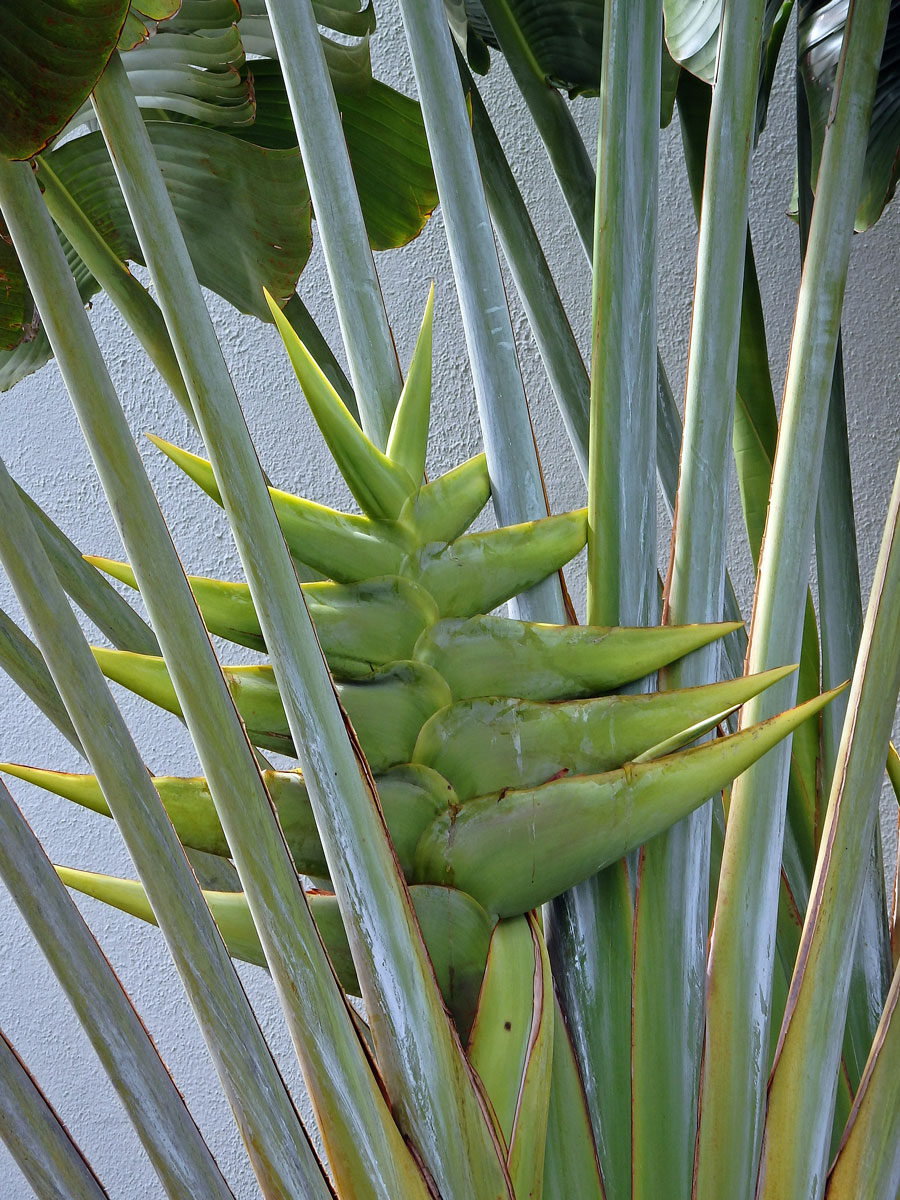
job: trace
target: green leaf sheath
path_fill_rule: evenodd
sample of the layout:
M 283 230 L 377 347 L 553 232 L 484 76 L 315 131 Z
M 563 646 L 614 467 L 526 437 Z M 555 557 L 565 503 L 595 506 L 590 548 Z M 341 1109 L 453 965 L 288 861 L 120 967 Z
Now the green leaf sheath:
M 424 476 L 431 408 L 434 287 L 433 282 L 428 295 L 422 323 L 405 382 L 395 412 L 387 445 L 387 453 L 390 459 L 413 480 L 419 481 Z
M 551 703 L 495 698 L 457 702 L 426 720 L 415 747 L 415 760 L 436 770 L 448 780 L 461 801 L 506 787 L 533 787 L 563 772 L 576 775 L 598 773 L 632 761 L 657 744 L 701 722 L 734 709 L 755 693 L 784 675 L 789 668 L 758 677 L 743 677 L 732 681 L 682 691 L 624 695 Z
M 513 790 L 476 798 L 438 818 L 421 838 L 415 858 L 415 876 L 419 881 L 442 882 L 469 892 L 489 911 L 501 916 L 515 915 L 541 904 L 650 839 L 703 802 L 702 788 L 715 780 L 724 786 L 805 719 L 816 714 L 832 696 L 828 693 L 770 721 L 667 758 L 627 766 L 603 775 L 561 778 L 531 789 Z
M 444 620 L 424 632 L 417 645 L 414 657 L 431 665 L 445 678 L 454 699 L 505 696 L 538 700 L 563 699 L 611 691 L 648 674 L 736 628 L 733 624 L 655 627 L 645 631 L 537 624 L 479 615 L 468 619 Z
M 360 507 L 373 519 L 394 520 L 418 486 L 406 471 L 372 444 L 360 428 L 272 298 L 267 294 L 269 307 L 311 411 L 331 452 Z
M 338 695 L 351 721 L 373 771 L 378 772 L 411 759 L 416 738 L 424 721 L 451 701 L 449 689 L 438 673 L 426 663 L 395 662 L 360 680 L 350 680 L 339 685 Z M 296 747 L 272 666 L 224 667 L 225 678 L 236 707 L 254 744 L 285 754 L 302 756 L 305 746 Z M 180 715 L 185 714 L 164 659 L 94 647 L 94 655 L 105 675 L 163 708 Z
M 439 618 L 438 608 L 428 592 L 412 580 L 397 576 L 383 576 L 353 584 L 339 584 L 329 581 L 301 585 L 323 650 L 333 673 L 341 678 L 364 676 L 392 661 L 411 657 L 419 636 Z M 208 630 L 232 642 L 258 650 L 266 649 L 248 585 L 189 575 L 189 583 Z M 89 562 L 128 585 L 136 588 L 135 574 L 129 564 L 91 556 Z

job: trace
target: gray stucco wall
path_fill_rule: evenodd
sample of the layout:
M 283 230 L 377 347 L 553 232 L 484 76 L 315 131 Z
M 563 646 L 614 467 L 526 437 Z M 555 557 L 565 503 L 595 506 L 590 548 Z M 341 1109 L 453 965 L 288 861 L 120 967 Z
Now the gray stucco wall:
M 0 885 L 0 1021 L 114 1195 L 135 1200 L 160 1193 L 143 1153 L 54 979 Z M 854 469 L 865 588 L 870 581 L 900 444 L 898 400 L 900 210 L 896 207 L 854 247 L 844 329 Z M 149 1028 L 240 1198 L 257 1192 L 194 1023 L 158 932 L 86 900 L 81 906 Z M 84 551 L 121 557 L 121 548 L 56 369 L 52 364 L 2 398 L 0 454 L 18 480 L 39 500 Z M 261 458 L 273 481 L 312 498 L 339 505 L 350 500 L 304 407 L 276 334 L 213 300 L 212 310 Z M 434 425 L 428 469 L 440 471 L 479 450 L 479 433 L 439 211 L 413 248 L 381 255 L 378 262 L 402 363 L 408 362 L 430 279 L 436 280 Z M 798 275 L 796 229 L 784 215 L 793 179 L 791 89 L 783 71 L 757 162 L 751 215 L 777 381 L 783 377 Z M 549 257 L 583 346 L 590 316 L 590 273 L 520 101 L 499 60 L 484 88 L 515 170 L 544 237 Z M 694 267 L 695 228 L 682 169 L 677 122 L 662 139 L 660 337 L 677 396 L 683 387 Z M 109 304 L 101 297 L 90 315 L 137 438 L 146 429 L 192 449 L 200 449 L 185 422 Z M 220 512 L 145 443 L 141 448 L 184 562 L 193 572 L 240 578 L 232 540 Z M 14 791 L 54 861 L 129 876 L 133 872 L 112 824 L 18 785 Z M 514 321 L 554 510 L 583 504 L 585 491 L 521 311 L 513 298 Z M 71 770 L 83 769 L 73 751 L 5 678 L 0 679 L 0 758 Z M 115 689 L 152 771 L 191 774 L 197 766 L 182 726 Z M 414 95 L 403 38 L 391 5 L 381 5 L 374 51 L 380 76 Z M 240 973 L 293 1088 L 301 1090 L 267 976 L 246 967 Z M 301 292 L 335 347 L 338 341 L 325 271 L 316 252 L 301 282 Z M 753 584 L 735 502 L 733 571 L 746 604 Z M 13 1162 L 0 1146 L 0 1196 L 15 1200 L 31 1195 Z M 596 103 L 582 99 L 577 108 L 588 145 L 595 137 Z M 577 565 L 568 573 L 574 597 L 582 604 L 583 574 Z M 0 585 L 0 605 L 18 615 L 4 579 Z M 668 529 L 660 530 L 660 553 L 666 553 Z M 230 647 L 225 660 L 238 661 L 240 654 Z

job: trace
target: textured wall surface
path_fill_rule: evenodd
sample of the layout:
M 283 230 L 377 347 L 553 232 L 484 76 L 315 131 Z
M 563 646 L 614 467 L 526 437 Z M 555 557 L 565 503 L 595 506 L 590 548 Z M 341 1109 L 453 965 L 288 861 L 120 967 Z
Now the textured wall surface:
M 142 1150 L 50 971 L 0 884 L 0 1021 L 114 1196 L 140 1200 L 160 1193 Z M 898 383 L 900 207 L 893 207 L 874 230 L 855 242 L 844 328 L 854 475 L 865 589 L 870 581 L 900 444 Z M 158 932 L 85 899 L 81 907 L 150 1029 L 239 1197 L 258 1194 L 203 1046 Z M 2 398 L 0 453 L 17 479 L 40 501 L 83 551 L 121 557 L 122 551 L 59 377 L 52 363 Z M 277 484 L 324 502 L 347 505 L 349 498 L 310 419 L 275 332 L 212 300 L 213 315 L 265 468 Z M 222 514 L 141 438 L 147 430 L 199 451 L 196 439 L 111 306 L 100 297 L 90 316 L 185 564 L 193 572 L 240 578 L 236 555 Z M 434 425 L 428 468 L 445 469 L 480 449 L 480 440 L 440 211 L 413 247 L 377 259 L 402 363 L 409 360 L 430 279 L 436 282 Z M 756 162 L 751 216 L 778 392 L 783 377 L 799 273 L 796 228 L 785 216 L 793 179 L 791 86 L 783 71 Z M 590 273 L 526 114 L 499 60 L 485 84 L 485 94 L 535 219 L 583 348 L 589 323 Z M 683 390 L 696 239 L 676 123 L 664 134 L 661 187 L 660 342 L 677 396 Z M 133 871 L 112 824 L 18 784 L 13 789 L 54 861 L 128 876 Z M 521 310 L 512 298 L 514 322 L 553 508 L 583 504 L 584 488 Z M 4 677 L 0 681 L 0 758 L 69 770 L 84 769 L 74 752 Z M 180 723 L 115 689 L 152 772 L 190 775 L 197 766 Z M 373 50 L 378 75 L 414 95 L 402 33 L 390 5 L 381 5 Z M 293 1089 L 302 1090 L 267 977 L 253 967 L 240 973 Z M 299 289 L 334 346 L 339 341 L 323 263 L 315 251 Z M 746 612 L 753 583 L 734 494 L 734 575 Z M 16 1200 L 31 1195 L 15 1165 L 0 1146 L 0 1196 Z M 589 146 L 596 135 L 596 102 L 582 99 L 576 107 Z M 583 577 L 577 565 L 568 574 L 577 604 L 582 603 Z M 0 584 L 0 605 L 19 615 L 4 579 Z M 239 662 L 241 653 L 230 647 L 224 659 Z M 659 553 L 667 549 L 668 527 L 663 527 Z

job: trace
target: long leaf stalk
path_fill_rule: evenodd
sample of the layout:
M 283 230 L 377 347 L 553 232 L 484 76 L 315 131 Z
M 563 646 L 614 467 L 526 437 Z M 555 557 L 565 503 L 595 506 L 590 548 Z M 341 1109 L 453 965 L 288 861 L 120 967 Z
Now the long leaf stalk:
M 816 511 L 815 544 L 822 650 L 822 685 L 826 688 L 852 675 L 863 628 L 863 614 L 850 465 L 842 343 L 839 333 L 823 450 L 822 477 Z M 863 897 L 848 1007 L 845 1056 L 853 1088 L 857 1088 L 890 983 L 892 963 L 885 891 L 883 851 L 880 824 L 876 821 L 868 867 L 863 884 Z M 801 254 L 806 252 L 813 199 L 811 183 L 811 140 L 805 84 L 797 71 L 798 202 Z M 821 776 L 826 788 L 834 776 L 848 698 L 841 695 L 834 711 L 823 713 Z
M 97 569 L 86 561 L 77 548 L 46 512 L 17 484 L 18 493 L 26 507 L 47 555 L 64 590 L 106 637 L 117 647 L 139 653 L 159 654 L 158 642 L 152 630 Z
M 80 741 L 38 647 L 16 624 L 5 611 L 0 610 L 0 666 L 79 753 L 83 753 Z
M 408 894 L 392 850 L 370 780 L 349 737 L 222 355 L 124 69 L 113 61 L 95 92 L 94 102 L 191 397 L 235 539 L 301 762 L 366 1004 L 378 1062 L 394 1109 L 447 1197 L 470 1196 L 488 1180 L 491 1195 L 508 1196 L 508 1179 L 472 1076 L 439 995 Z M 289 924 L 302 909 L 292 899 L 282 867 L 285 847 L 253 846 L 254 835 L 242 828 L 242 840 L 228 836 L 270 965 L 277 965 Z M 367 1148 L 387 1145 L 381 1154 L 370 1155 L 372 1172 L 401 1172 L 400 1189 L 412 1186 L 404 1153 L 381 1126 L 372 1095 L 366 1096 Z M 284 974 L 280 985 L 292 993 L 282 998 L 301 1014 L 311 1006 Z M 350 1119 L 361 1086 L 345 1074 L 349 1088 L 345 1116 Z M 315 964 L 304 972 L 303 984 L 321 989 Z M 277 878 L 280 894 L 273 896 L 264 873 Z M 315 1045 L 304 1045 L 303 1053 L 318 1054 Z M 378 1186 L 357 1176 L 357 1186 Z M 379 1194 L 398 1194 L 388 1185 Z M 236 808 L 247 807 L 242 795 Z
M 590 453 L 588 515 L 588 623 L 602 625 L 647 625 L 656 623 L 656 490 L 645 485 L 655 474 L 656 456 L 657 355 L 656 278 L 659 95 L 662 13 L 658 0 L 625 3 L 612 0 L 605 11 L 593 257 Z
M 532 222 L 484 103 L 467 68 L 460 58 L 460 68 L 464 85 L 472 107 L 472 131 L 492 222 L 523 304 L 581 471 L 587 482 L 590 417 L 590 381 L 567 316 Z
M 537 244 L 532 224 L 481 99 L 466 69 L 462 77 L 472 102 L 472 127 L 491 215 L 529 319 L 575 453 L 587 482 L 590 399 L 590 382 L 543 254 L 530 256 L 526 249 Z M 662 494 L 670 513 L 674 511 L 681 443 L 681 420 L 661 356 L 657 354 L 657 466 Z M 552 139 L 552 130 L 536 119 L 539 132 L 551 142 L 545 145 L 557 174 L 558 182 L 571 211 L 580 213 L 578 229 L 583 248 L 590 261 L 593 253 L 593 225 L 591 216 L 595 189 L 595 174 L 588 157 L 586 166 L 572 173 L 563 169 L 566 156 L 556 157 L 560 139 Z M 742 630 L 724 639 L 729 665 L 737 673 L 741 670 L 744 650 Z M 577 138 L 586 159 L 582 138 L 567 107 L 561 102 L 554 119 L 566 123 L 566 139 Z M 740 609 L 730 580 L 726 580 L 725 613 L 727 620 L 741 620 Z M 544 92 L 557 94 L 543 82 L 537 95 L 555 107 L 555 101 L 544 99 Z M 522 87 L 520 73 L 515 73 L 517 84 Z
M 819 591 L 823 625 L 823 656 L 830 651 L 824 687 L 851 676 L 862 622 L 852 504 L 849 500 L 849 468 L 839 345 L 827 427 L 823 477 L 832 480 L 820 489 L 817 513 L 817 554 L 823 570 Z M 764 321 L 751 239 L 748 230 L 733 444 L 750 551 L 757 562 L 762 541 L 777 435 L 777 417 L 769 368 Z M 819 729 L 814 722 L 797 731 L 793 737 L 783 858 L 784 875 L 801 913 L 806 910 L 822 818 L 821 790 L 832 774 L 846 696 L 838 698 L 837 734 L 832 709 L 823 714 L 823 755 L 819 762 Z M 880 830 L 876 827 L 864 889 L 864 904 L 849 1000 L 844 1068 L 853 1089 L 858 1084 L 890 979 L 890 952 L 881 861 Z M 686 162 L 695 209 L 699 216 L 711 88 L 685 74 L 678 85 L 678 100 Z M 798 677 L 798 698 L 805 699 L 818 693 L 820 677 L 816 613 L 808 594 Z M 808 180 L 808 117 L 802 83 L 798 92 L 799 171 Z M 812 199 L 800 191 L 801 244 L 805 245 Z M 796 948 L 790 949 L 787 967 L 790 975 Z M 835 458 L 832 478 L 829 455 Z
M 49 159 L 38 156 L 38 173 L 47 206 L 55 223 L 107 294 L 137 338 L 191 423 L 195 424 L 189 397 L 160 310 L 147 291 L 132 274 L 77 203 L 54 170 Z
M 272 1195 L 276 1188 L 309 1186 L 309 1172 L 319 1168 L 177 838 L 46 556 L 35 545 L 33 527 L 3 467 L 0 482 L 4 519 L 0 533 L 0 558 L 20 599 L 131 856 L 140 874 L 225 1088 L 258 1174 Z M 4 163 L 0 169 L 4 213 L 15 238 L 22 230 L 13 218 L 9 173 L 16 169 Z M 24 239 L 19 238 L 20 256 L 26 259 Z M 31 183 L 29 168 L 25 167 L 24 183 Z
M 472 128 L 492 221 L 521 299 L 585 481 L 588 477 L 590 409 L 590 379 L 538 238 L 483 101 L 467 68 L 461 63 L 464 84 L 472 106 Z M 670 514 L 674 512 L 682 431 L 681 419 L 661 358 L 657 356 L 657 401 L 655 421 L 657 432 L 657 468 L 661 492 Z M 733 674 L 740 674 L 747 642 L 742 629 L 724 638 L 725 652 Z M 724 614 L 728 621 L 740 620 L 740 610 L 730 579 L 726 579 Z
M 656 270 L 659 96 L 663 14 L 657 0 L 608 4 L 605 9 L 593 253 L 592 349 L 588 507 L 588 623 L 650 625 L 657 620 L 656 519 L 655 489 L 645 486 L 655 475 L 657 385 Z M 624 861 L 555 902 L 551 922 L 557 956 L 565 966 L 560 984 L 590 1097 L 607 1197 L 626 1197 L 632 1189 L 632 1064 L 631 1057 L 633 909 L 629 873 Z M 609 961 L 598 988 L 596 975 L 584 972 L 578 948 L 594 938 L 605 945 Z
M 364 432 L 382 449 L 386 447 L 395 405 L 402 389 L 402 379 L 342 129 L 341 122 L 311 0 L 266 0 L 322 244 Z
M 830 1144 L 832 1103 L 842 1045 L 852 963 L 862 902 L 862 885 L 868 869 L 885 758 L 900 689 L 900 472 L 898 468 L 855 670 L 823 833 L 823 850 L 820 854 L 788 1001 L 778 1054 L 770 1083 L 758 1194 L 761 1200 L 789 1195 L 810 1195 L 820 1193 Z
M 897 1004 L 900 997 L 900 966 L 894 974 L 870 1054 L 836 1159 L 830 1171 L 826 1191 L 827 1200 L 892 1200 L 900 1187 L 900 1042 L 900 1019 L 897 1015 Z
M 229 1200 L 232 1195 L 143 1024 L 101 950 L 5 786 L 0 783 L 0 874 L 47 958 L 103 1066 L 120 1097 L 168 1197 L 186 1199 L 200 1195 Z
M 460 304 L 498 522 L 506 526 L 546 515 L 547 505 L 509 311 L 463 93 L 458 80 L 453 48 L 442 5 L 436 0 L 400 2 L 431 151 Z M 517 599 L 513 609 L 524 619 L 566 623 L 559 580 L 554 576 Z
M 248 844 L 264 856 L 244 868 L 244 888 L 257 899 L 249 874 L 255 869 L 260 904 L 288 926 L 292 964 L 309 962 L 305 1014 L 316 1023 L 307 1051 L 320 1075 L 306 1062 L 309 1091 L 317 1095 L 319 1077 L 348 1078 L 336 1102 L 346 1095 L 355 1152 L 364 1156 L 373 1135 L 356 1129 L 370 1119 L 376 1133 L 394 1128 L 381 1109 L 381 1095 L 372 1096 L 369 1068 L 306 907 L 251 752 L 81 305 L 53 228 L 29 169 L 3 166 L 3 205 L 16 245 L 147 604 L 176 677 L 182 707 L 236 856 Z M 32 616 L 28 616 L 132 856 L 202 1026 L 264 1192 L 307 1190 L 314 1196 L 327 1194 L 323 1177 L 163 808 L 100 675 L 91 683 L 96 664 L 52 575 L 42 592 L 59 597 L 42 639 Z M 67 646 L 57 626 L 64 621 L 75 644 L 65 662 L 68 690 L 64 690 L 54 662 Z M 92 728 L 89 742 L 74 715 L 80 703 L 93 715 L 110 712 Z M 284 878 L 298 892 L 295 905 L 285 913 Z M 116 754 L 101 736 L 107 725 L 122 750 Z M 280 980 L 283 960 L 270 949 Z M 378 1157 L 366 1167 L 377 1180 Z M 289 1016 L 297 1021 L 298 1003 L 291 1002 Z
M 879 2 L 851 8 L 820 171 L 790 353 L 765 539 L 761 556 L 748 655 L 748 670 L 758 670 L 773 662 L 796 661 L 801 640 L 805 593 L 824 436 L 852 231 L 888 3 Z M 752 1193 L 762 1125 L 775 921 L 785 813 L 784 802 L 789 750 L 781 748 L 738 781 L 733 789 L 710 953 L 705 1056 L 701 1092 L 703 1105 L 697 1153 L 697 1195 L 702 1200 L 727 1194 L 740 1198 Z M 748 704 L 742 722 L 756 720 L 793 699 L 794 684 L 775 685 L 771 700 Z
M 770 371 L 764 318 L 750 231 L 747 235 L 738 357 L 737 386 L 733 440 L 734 454 L 748 543 L 755 564 L 759 560 L 777 438 L 777 416 Z M 788 814 L 783 861 L 786 881 L 801 912 L 805 911 L 815 859 L 816 837 L 821 825 L 818 808 L 818 771 L 819 729 L 813 722 L 794 734 L 788 799 Z M 684 73 L 677 94 L 686 166 L 695 210 L 699 220 L 701 203 L 712 88 Z M 798 695 L 804 700 L 819 693 L 819 659 L 816 615 L 811 596 L 807 598 L 798 680 Z M 794 963 L 791 953 L 788 972 Z
M 494 34 L 539 132 L 588 260 L 592 257 L 594 221 L 594 167 L 579 130 L 562 96 L 546 79 L 530 48 L 509 0 L 480 0 Z
M 742 3 L 725 0 L 720 28 L 717 76 L 710 117 L 685 400 L 685 419 L 667 601 L 668 621 L 718 620 L 722 611 L 725 576 L 728 468 L 737 376 L 751 155 L 763 28 L 764 0 Z M 644 1195 L 658 1194 L 661 1186 L 674 1196 L 691 1195 L 704 1010 L 704 979 L 708 910 L 711 806 L 707 805 L 642 850 L 636 905 L 635 954 L 635 1026 L 636 1082 L 646 1080 L 646 1089 L 636 1101 L 636 1135 L 640 1113 L 650 1141 L 635 1155 L 647 1163 Z M 717 677 L 718 652 L 692 655 L 664 675 L 668 686 L 690 686 Z
M 0 1030 L 0 1135 L 35 1194 L 53 1200 L 108 1200 L 107 1193 L 66 1129 L 4 1034 Z

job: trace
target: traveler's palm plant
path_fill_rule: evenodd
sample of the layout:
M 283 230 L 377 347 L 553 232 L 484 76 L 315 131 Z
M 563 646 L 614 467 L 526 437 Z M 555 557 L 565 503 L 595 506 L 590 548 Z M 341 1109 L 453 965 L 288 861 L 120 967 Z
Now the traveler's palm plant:
M 7 763 L 3 770 L 116 820 L 139 878 L 126 880 L 51 864 L 0 784 L 0 871 L 74 1005 L 169 1196 L 228 1197 L 229 1187 L 64 884 L 159 925 L 198 1021 L 265 1197 L 673 1197 L 896 1196 L 900 1183 L 896 938 L 886 910 L 876 796 L 885 767 L 900 792 L 900 762 L 888 741 L 900 683 L 900 484 L 895 490 L 864 624 L 853 535 L 838 330 L 852 232 L 875 221 L 894 188 L 898 152 L 894 5 L 801 5 L 797 215 L 805 260 L 779 428 L 747 224 L 748 172 L 792 5 L 752 0 L 565 0 L 400 0 L 421 107 L 373 79 L 366 46 L 374 15 L 351 0 L 49 1 L 31 13 L 3 0 L 0 147 L 2 381 L 7 385 L 55 355 L 121 534 L 128 561 L 83 557 L 0 465 L 0 556 L 36 642 L 2 614 L 1 664 L 88 760 L 85 774 Z M 109 294 L 204 440 L 208 459 L 153 439 L 177 466 L 226 510 L 247 582 L 185 576 L 82 307 L 100 287 Z M 436 479 L 424 479 L 432 394 L 430 298 L 406 379 L 402 378 L 371 252 L 414 238 L 440 197 L 486 451 Z M 261 471 L 198 284 L 278 327 L 306 400 L 360 512 L 344 514 L 270 486 Z M 484 72 L 498 49 L 537 124 L 594 274 L 592 363 L 588 376 L 523 203 L 468 68 Z M 655 341 L 657 141 L 677 103 L 700 234 L 683 433 Z M 98 1197 L 105 1191 L 6 1039 L 0 1039 L 1 1133 L 39 1196 Z M 549 516 L 490 222 L 503 248 L 587 482 L 587 510 Z M 150 778 L 103 676 L 185 719 L 204 775 Z M 326 1169 L 297 1114 L 229 959 L 268 970 L 311 1098 Z M 748 643 L 725 569 L 727 449 L 732 433 L 747 532 L 759 572 Z M 312 211 L 335 295 L 349 379 L 292 289 L 311 246 Z M 596 175 L 558 86 L 601 95 Z M 656 471 L 675 518 L 662 613 L 655 553 Z M 576 624 L 560 572 L 587 544 L 588 624 Z M 220 666 L 208 634 L 266 654 L 260 666 Z M 93 619 L 114 647 L 88 647 L 68 599 Z M 141 591 L 148 626 L 103 576 Z M 147 265 L 159 305 L 126 269 L 129 258 Z M 820 588 L 818 613 L 806 591 L 814 535 Z M 490 498 L 497 528 L 471 529 Z M 267 750 L 300 763 L 276 770 Z

